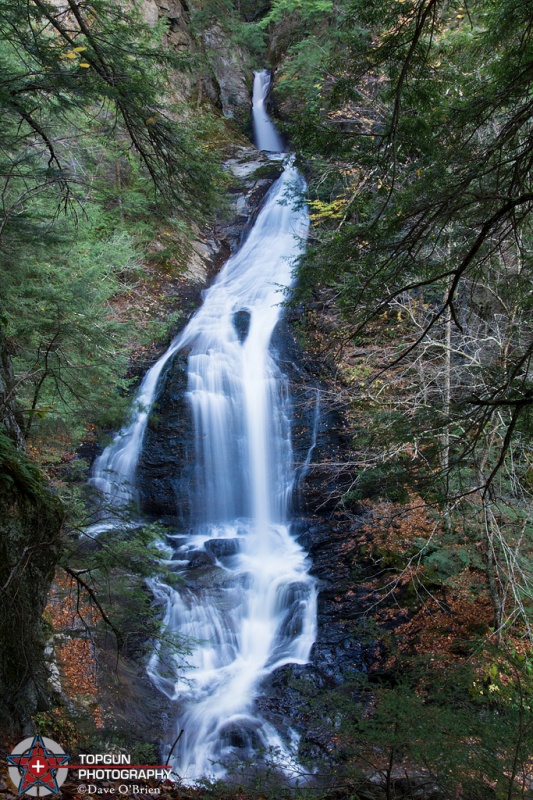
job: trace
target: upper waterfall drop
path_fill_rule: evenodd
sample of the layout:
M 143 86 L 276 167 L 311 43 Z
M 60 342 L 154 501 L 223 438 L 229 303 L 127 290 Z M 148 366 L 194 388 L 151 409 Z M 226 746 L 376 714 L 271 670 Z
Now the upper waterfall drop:
M 276 153 L 283 153 L 285 149 L 283 142 L 270 118 L 266 110 L 266 103 L 270 89 L 270 74 L 268 70 L 254 72 L 253 101 L 252 105 L 254 138 L 256 146 L 259 150 Z

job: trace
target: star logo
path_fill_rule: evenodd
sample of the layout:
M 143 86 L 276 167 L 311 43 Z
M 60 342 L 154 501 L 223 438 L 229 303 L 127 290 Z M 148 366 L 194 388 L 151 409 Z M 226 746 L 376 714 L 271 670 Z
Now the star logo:
M 60 792 L 59 788 L 65 780 L 68 773 L 68 768 L 64 767 L 69 759 L 60 746 L 52 740 L 40 735 L 26 739 L 17 745 L 7 759 L 10 765 L 9 770 L 10 777 L 17 788 L 19 794 L 26 794 L 34 796 L 43 796 Z

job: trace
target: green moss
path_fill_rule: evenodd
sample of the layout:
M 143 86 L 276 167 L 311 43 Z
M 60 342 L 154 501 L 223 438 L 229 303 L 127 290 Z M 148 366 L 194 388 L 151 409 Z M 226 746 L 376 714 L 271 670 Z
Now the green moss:
M 277 179 L 281 173 L 281 168 L 279 163 L 275 162 L 271 162 L 260 166 L 257 170 L 255 170 L 252 177 L 256 180 L 267 178 Z
M 1 423 L 0 428 L 0 492 L 16 488 L 43 500 L 46 484 L 43 476 L 39 469 L 28 458 L 21 450 L 17 449 L 14 443 L 7 433 L 5 427 Z

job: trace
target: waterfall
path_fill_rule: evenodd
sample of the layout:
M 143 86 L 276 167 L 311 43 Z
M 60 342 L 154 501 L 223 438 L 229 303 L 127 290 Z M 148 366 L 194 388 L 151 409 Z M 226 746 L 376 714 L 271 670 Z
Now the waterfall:
M 149 415 L 150 408 L 154 400 L 160 375 L 166 363 L 180 348 L 179 339 L 176 339 L 165 353 L 147 373 L 142 381 L 137 394 L 131 421 L 115 435 L 113 441 L 94 462 L 90 482 L 102 493 L 108 504 L 107 512 L 115 512 L 135 499 L 135 472 Z M 113 516 L 109 522 L 113 524 Z
M 272 748 L 289 760 L 291 750 L 275 727 L 258 713 L 255 702 L 262 682 L 274 669 L 289 663 L 306 664 L 315 637 L 316 593 L 314 580 L 308 575 L 306 555 L 290 533 L 290 501 L 294 480 L 291 441 L 291 407 L 288 386 L 269 344 L 281 314 L 285 291 L 291 284 L 295 258 L 300 254 L 308 231 L 308 210 L 293 199 L 304 190 L 304 181 L 288 159 L 282 175 L 271 189 L 251 231 L 239 251 L 231 257 L 204 296 L 203 304 L 160 360 L 148 372 L 140 388 L 135 415 L 95 463 L 93 481 L 118 506 L 134 496 L 135 470 L 150 409 L 164 365 L 175 354 L 186 347 L 189 353 L 187 397 L 194 422 L 195 472 L 192 528 L 167 536 L 169 563 L 186 577 L 182 588 L 171 587 L 154 578 L 151 589 L 164 610 L 164 630 L 190 640 L 190 652 L 178 653 L 159 643 L 148 662 L 148 675 L 176 710 L 176 724 L 167 744 L 166 756 L 179 731 L 184 730 L 170 760 L 175 772 L 188 781 L 204 776 L 221 777 L 232 760 L 250 758 L 263 749 Z M 282 144 L 264 108 L 269 77 L 267 72 L 255 74 L 253 106 L 254 127 L 259 148 L 279 151 Z M 199 571 L 192 566 L 200 553 L 205 566 Z
M 254 136 L 256 145 L 260 150 L 274 152 L 283 152 L 284 148 L 281 138 L 270 118 L 266 110 L 266 104 L 270 88 L 270 75 L 267 70 L 255 72 L 254 77 L 252 111 Z

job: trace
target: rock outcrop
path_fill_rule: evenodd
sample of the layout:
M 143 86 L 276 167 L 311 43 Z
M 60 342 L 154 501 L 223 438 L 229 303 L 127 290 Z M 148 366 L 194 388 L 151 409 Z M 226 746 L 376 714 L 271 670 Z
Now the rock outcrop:
M 215 92 L 215 102 L 221 109 L 225 117 L 236 120 L 244 128 L 249 116 L 249 101 L 251 93 L 250 70 L 247 66 L 245 57 L 241 49 L 228 43 L 228 38 L 220 24 L 215 23 L 206 30 L 203 35 L 203 42 L 204 50 L 208 55 L 211 74 L 208 79 Z
M 196 56 L 198 65 L 194 71 L 180 71 L 170 90 L 177 101 L 194 100 L 200 103 L 205 98 L 218 108 L 227 119 L 232 119 L 244 130 L 249 122 L 251 89 L 251 70 L 246 53 L 233 42 L 221 23 L 214 19 L 210 25 L 204 25 L 202 31 L 195 31 L 190 19 L 200 8 L 193 3 L 180 0 L 143 0 L 142 9 L 146 22 L 153 27 L 162 19 L 168 24 L 163 42 L 174 51 Z
M 12 373 L 4 338 L 0 331 L 0 648 L 0 730 L 20 734 L 28 723 L 32 714 L 48 707 L 48 673 L 45 661 L 45 640 L 42 617 L 60 551 L 60 532 L 62 521 L 62 511 L 60 503 L 50 492 L 43 477 L 26 456 L 23 447 L 23 436 L 16 418 L 12 389 Z

